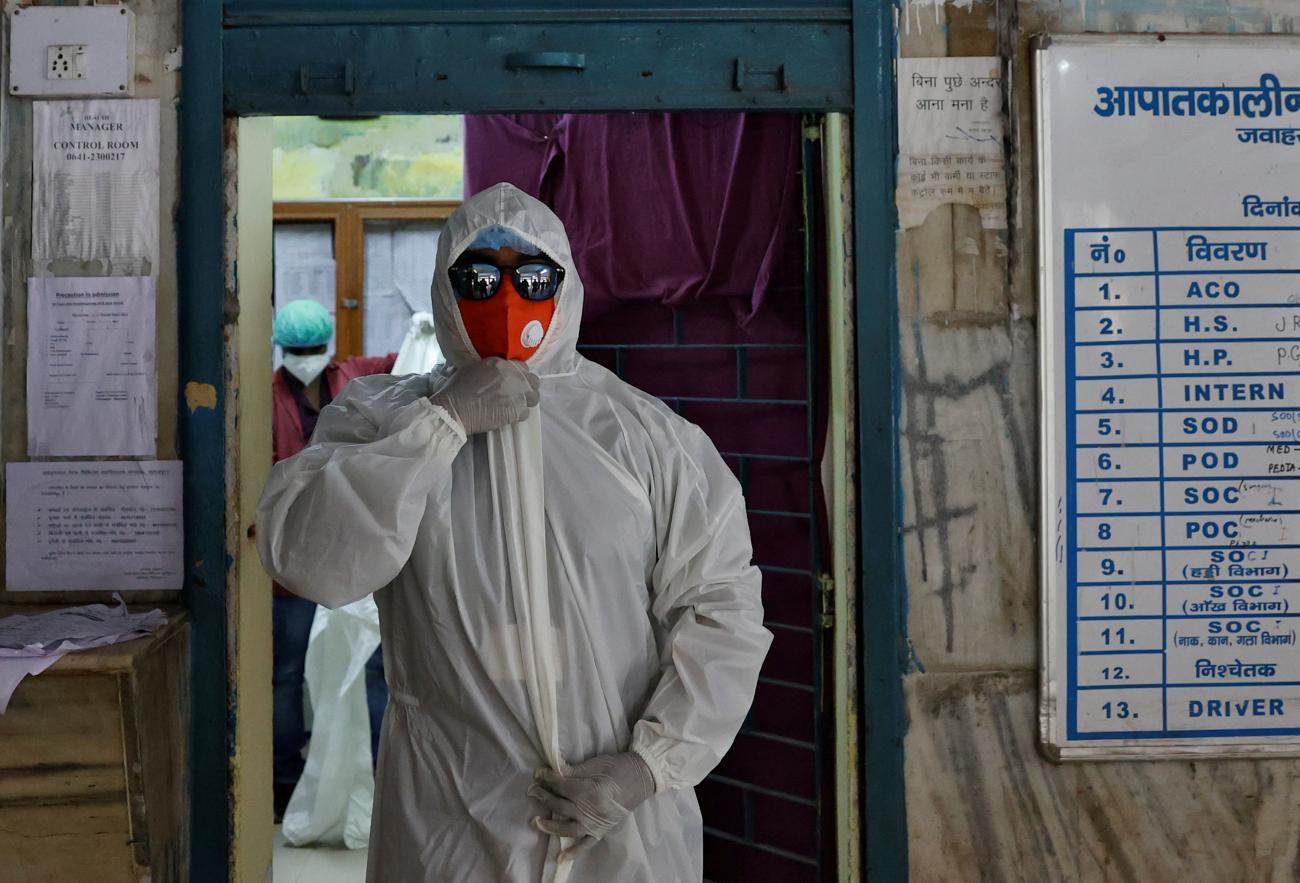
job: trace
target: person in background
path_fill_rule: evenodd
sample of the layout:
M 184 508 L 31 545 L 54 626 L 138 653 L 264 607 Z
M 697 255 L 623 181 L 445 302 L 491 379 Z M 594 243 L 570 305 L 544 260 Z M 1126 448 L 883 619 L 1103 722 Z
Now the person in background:
M 282 366 L 273 374 L 273 463 L 291 457 L 308 444 L 320 413 L 353 378 L 391 372 L 397 353 L 376 357 L 355 356 L 335 361 L 327 348 L 333 336 L 334 322 L 327 309 L 312 299 L 291 300 L 276 311 L 272 338 L 283 350 Z M 304 674 L 306 658 L 316 603 L 295 595 L 275 581 L 273 585 L 273 694 L 274 796 L 275 818 L 279 821 L 304 768 L 303 752 L 307 739 L 304 711 Z M 377 757 L 379 728 L 388 698 L 381 651 L 377 649 L 365 666 L 371 733 L 372 757 Z

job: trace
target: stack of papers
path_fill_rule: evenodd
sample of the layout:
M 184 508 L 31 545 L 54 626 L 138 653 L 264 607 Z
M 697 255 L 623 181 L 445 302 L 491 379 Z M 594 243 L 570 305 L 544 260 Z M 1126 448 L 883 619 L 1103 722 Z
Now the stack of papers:
M 117 607 L 100 604 L 58 609 L 31 615 L 16 615 L 0 618 L 0 714 L 4 713 L 12 693 L 24 677 L 41 673 L 68 652 L 130 641 L 148 635 L 167 623 L 167 616 L 159 609 L 135 614 L 129 613 L 120 596 L 116 595 Z

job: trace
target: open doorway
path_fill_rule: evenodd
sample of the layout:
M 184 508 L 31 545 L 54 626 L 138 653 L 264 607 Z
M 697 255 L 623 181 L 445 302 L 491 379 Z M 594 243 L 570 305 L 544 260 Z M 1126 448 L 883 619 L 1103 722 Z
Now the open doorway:
M 730 193 L 733 207 L 764 192 L 782 190 L 784 203 L 769 217 L 751 205 L 751 224 L 773 232 L 765 249 L 745 251 L 737 241 L 753 231 L 720 223 L 697 254 L 658 243 L 659 264 L 640 260 L 646 247 L 619 241 L 627 233 L 610 224 L 604 253 L 576 251 L 588 293 L 579 351 L 704 428 L 745 488 L 756 562 L 763 571 L 766 624 L 775 635 L 753 708 L 730 753 L 698 790 L 705 826 L 705 873 L 709 880 L 828 880 L 836 874 L 835 684 L 829 657 L 834 620 L 825 597 L 833 540 L 822 475 L 831 371 L 826 359 L 827 277 L 819 119 L 787 115 L 773 116 L 763 156 Z M 703 158 L 696 180 L 707 179 L 719 154 L 736 155 L 740 113 L 469 119 L 454 117 L 381 117 L 370 120 L 276 119 L 273 136 L 274 243 L 273 304 L 311 297 L 333 314 L 334 336 L 325 346 L 335 359 L 381 358 L 401 347 L 427 294 L 438 230 L 461 196 L 450 182 L 465 182 L 468 157 L 470 190 L 510 173 L 515 138 L 551 139 L 564 118 L 575 130 L 596 122 L 597 135 L 574 135 L 560 162 L 532 184 L 558 211 L 583 205 L 580 181 L 602 173 L 638 140 L 640 119 L 675 117 Z M 277 845 L 275 880 L 364 880 L 362 852 L 329 847 Z M 392 133 L 406 128 L 442 134 L 420 140 L 412 156 L 378 155 L 377 146 L 402 144 Z M 342 725 L 313 714 L 303 769 L 311 762 L 312 744 Z M 767 262 L 740 287 L 727 269 L 740 256 Z M 244 312 L 264 325 L 241 333 L 271 335 L 271 309 Z M 680 202 L 720 191 L 704 187 L 677 195 Z M 706 270 L 692 276 L 680 267 L 693 261 Z M 617 273 L 634 265 L 633 285 Z M 766 172 L 783 186 L 753 178 Z M 286 372 L 275 360 L 261 370 Z M 458 150 L 461 167 L 447 166 Z M 241 299 L 256 296 L 241 284 Z M 623 248 L 633 257 L 614 261 Z
M 429 293 L 438 238 L 446 218 L 461 202 L 464 178 L 464 121 L 459 116 L 391 116 L 367 118 L 276 117 L 272 122 L 273 271 L 273 460 L 290 457 L 306 445 L 321 410 L 354 378 L 377 373 L 428 373 L 440 357 L 432 332 Z M 377 606 L 370 597 L 338 610 L 326 610 L 274 583 L 272 651 L 274 870 L 276 880 L 364 881 L 380 726 L 387 700 Z M 311 329 L 287 326 L 324 318 L 312 339 L 289 340 Z

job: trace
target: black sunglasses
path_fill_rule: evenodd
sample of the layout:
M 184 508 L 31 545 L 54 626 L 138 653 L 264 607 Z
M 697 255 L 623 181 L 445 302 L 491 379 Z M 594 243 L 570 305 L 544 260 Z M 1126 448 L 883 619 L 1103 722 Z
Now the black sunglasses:
M 459 300 L 485 300 L 494 296 L 500 288 L 505 270 L 486 261 L 476 260 L 454 265 L 447 270 L 453 292 Z M 532 301 L 545 301 L 555 296 L 564 277 L 564 268 L 543 261 L 532 261 L 518 266 L 510 270 L 515 289 L 524 299 Z

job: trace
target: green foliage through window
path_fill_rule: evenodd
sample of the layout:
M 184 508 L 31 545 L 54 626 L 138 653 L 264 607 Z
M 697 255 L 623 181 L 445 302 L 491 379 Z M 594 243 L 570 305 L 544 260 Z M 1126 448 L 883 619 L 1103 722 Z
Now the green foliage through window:
M 362 119 L 324 119 L 317 117 L 278 117 L 274 118 L 273 198 L 277 200 L 313 200 L 379 198 L 461 199 L 463 195 L 464 139 L 463 117 L 446 115 L 396 115 Z

